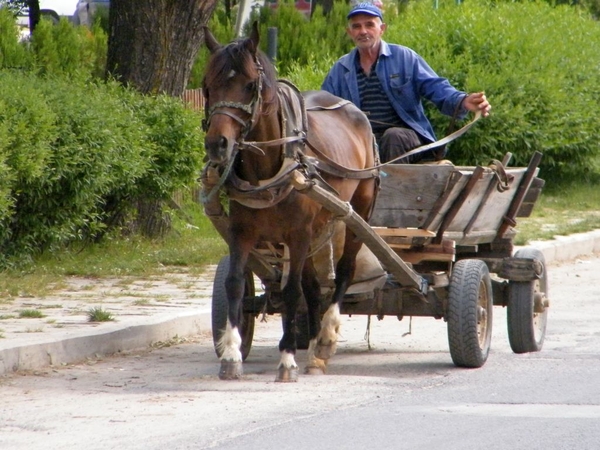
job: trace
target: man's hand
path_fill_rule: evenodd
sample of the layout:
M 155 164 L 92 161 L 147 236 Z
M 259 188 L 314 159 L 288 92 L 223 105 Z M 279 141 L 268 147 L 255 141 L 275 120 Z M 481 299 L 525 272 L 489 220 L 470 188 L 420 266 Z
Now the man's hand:
M 466 96 L 463 100 L 463 107 L 471 112 L 475 112 L 480 111 L 483 117 L 486 117 L 490 114 L 491 106 L 486 97 L 484 92 L 479 92 L 477 93 L 472 93 Z

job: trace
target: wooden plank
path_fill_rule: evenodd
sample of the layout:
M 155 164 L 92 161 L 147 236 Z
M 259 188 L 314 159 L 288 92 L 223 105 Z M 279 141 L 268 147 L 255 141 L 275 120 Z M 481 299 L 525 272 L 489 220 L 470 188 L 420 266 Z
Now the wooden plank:
M 441 244 L 432 244 L 424 246 L 422 249 L 418 249 L 402 250 L 398 251 L 399 256 L 405 261 L 414 264 L 418 264 L 424 261 L 437 261 L 448 262 L 455 261 L 456 250 L 454 240 L 444 239 Z
M 452 204 L 438 229 L 435 241 L 440 244 L 441 242 L 445 231 L 456 215 L 468 198 L 477 183 L 485 171 L 483 167 L 477 166 L 473 171 L 464 189 L 459 194 L 456 200 Z
M 391 164 L 382 169 L 381 184 L 376 203 L 370 222 L 373 226 L 394 227 L 409 227 L 420 228 L 429 215 L 429 212 L 447 187 L 448 180 L 454 171 L 454 166 L 448 165 L 423 165 Z
M 455 260 L 455 256 L 450 254 L 437 253 L 417 252 L 411 252 L 407 251 L 399 253 L 399 256 L 405 261 L 412 264 L 419 264 L 425 261 L 452 262 Z
M 501 224 L 522 179 L 525 173 L 524 168 L 517 168 L 509 171 L 513 177 L 513 181 L 508 190 L 504 191 L 493 190 L 484 210 L 476 222 L 473 223 L 472 231 L 497 231 Z
M 423 224 L 424 229 L 436 231 L 443 220 L 443 216 L 450 207 L 461 191 L 463 186 L 467 183 L 468 177 L 459 171 L 454 171 L 448 181 L 448 183 L 444 191 L 434 205 L 429 215 Z
M 510 170 L 510 174 L 515 178 L 507 191 L 498 191 L 495 187 L 486 193 L 485 202 L 479 203 L 480 209 L 478 215 L 471 208 L 466 208 L 460 211 L 460 215 L 469 219 L 469 227 L 466 226 L 464 222 L 459 224 L 454 223 L 449 226 L 447 230 L 456 231 L 463 231 L 466 236 L 476 233 L 486 233 L 495 234 L 501 224 L 524 173 L 524 168 Z M 490 180 L 493 184 L 495 177 L 494 173 L 489 172 L 493 179 Z
M 515 195 L 503 222 L 499 229 L 497 235 L 500 239 L 508 229 L 516 224 L 515 219 L 523 201 L 531 185 L 539 170 L 538 167 L 542 157 L 541 153 L 536 151 L 530 161 L 525 174 L 519 185 L 516 195 Z
M 497 177 L 493 177 L 490 181 L 484 193 L 476 210 L 473 214 L 470 220 L 464 229 L 464 233 L 468 236 L 470 232 L 482 211 L 486 208 L 489 199 L 493 191 L 497 189 L 501 182 L 505 181 L 508 183 L 512 183 L 514 180 L 511 174 L 507 175 L 508 180 L 501 180 Z M 510 152 L 505 155 L 505 156 L 501 162 L 502 167 L 498 170 L 503 170 L 508 164 L 512 156 Z
M 376 227 L 372 227 L 373 231 L 375 231 L 378 235 L 383 237 L 388 236 L 416 237 L 434 237 L 435 233 L 434 232 L 417 228 L 398 228 Z
M 536 177 L 534 178 L 528 191 L 517 213 L 516 217 L 528 217 L 530 216 L 537 201 L 540 195 L 545 184 L 544 180 Z
M 414 288 L 424 296 L 427 292 L 427 281 L 406 264 L 385 242 L 380 236 L 376 234 L 366 222 L 357 214 L 353 211 L 349 203 L 344 202 L 328 191 L 311 182 L 300 172 L 296 170 L 291 173 L 291 181 L 295 189 L 321 204 L 345 223 L 364 244 L 368 246 L 388 272 L 395 276 L 398 282 L 404 286 Z

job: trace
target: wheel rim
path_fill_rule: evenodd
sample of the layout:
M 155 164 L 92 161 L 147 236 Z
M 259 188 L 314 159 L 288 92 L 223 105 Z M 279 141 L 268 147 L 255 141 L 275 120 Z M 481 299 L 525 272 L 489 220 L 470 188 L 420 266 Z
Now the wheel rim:
M 547 315 L 547 309 L 544 303 L 545 299 L 544 298 L 545 290 L 543 289 L 539 279 L 533 283 L 533 299 L 534 297 L 533 314 L 532 323 L 535 342 L 539 343 L 545 331 Z M 537 306 L 536 303 L 541 303 L 540 307 Z M 543 308 L 543 312 L 539 312 L 540 308 Z
M 477 328 L 478 340 L 480 348 L 484 348 L 488 338 L 489 316 L 489 295 L 486 284 L 482 280 L 479 287 L 477 310 Z

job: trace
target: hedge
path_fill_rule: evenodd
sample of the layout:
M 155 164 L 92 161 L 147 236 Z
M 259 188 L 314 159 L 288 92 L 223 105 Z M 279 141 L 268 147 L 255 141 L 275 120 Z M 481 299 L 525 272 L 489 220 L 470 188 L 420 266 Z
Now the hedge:
M 202 148 L 198 114 L 184 108 L 180 100 L 167 97 L 144 97 L 115 83 L 91 84 L 82 80 L 38 76 L 21 72 L 0 71 L 0 199 L 0 267 L 5 267 L 44 251 L 76 241 L 88 240 L 102 234 L 113 215 L 128 208 L 132 199 L 140 196 L 167 200 L 175 190 L 193 182 L 201 167 Z

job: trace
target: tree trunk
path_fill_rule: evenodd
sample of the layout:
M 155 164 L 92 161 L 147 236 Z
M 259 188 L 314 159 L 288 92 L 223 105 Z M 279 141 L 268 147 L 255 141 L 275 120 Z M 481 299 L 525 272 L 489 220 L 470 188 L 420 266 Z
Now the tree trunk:
M 106 75 L 134 88 L 145 94 L 157 94 L 162 93 L 176 97 L 181 96 L 187 85 L 191 70 L 199 49 L 203 42 L 203 26 L 207 24 L 217 4 L 217 0 L 112 0 L 109 12 L 109 33 Z M 170 218 L 162 212 L 162 204 L 154 199 L 138 198 L 134 204 L 138 213 L 133 228 L 150 237 L 160 236 L 170 229 Z
M 133 0 L 112 0 L 110 8 L 107 65 L 107 74 L 127 85 L 131 85 L 143 93 L 153 94 L 164 93 L 174 96 L 180 96 L 186 87 L 195 58 L 203 40 L 202 26 L 207 24 L 217 4 L 217 0 L 148 0 L 141 2 Z
M 41 14 L 40 9 L 39 0 L 27 0 L 26 2 L 29 12 L 29 24 L 30 32 L 32 35 L 34 31 L 41 18 Z

